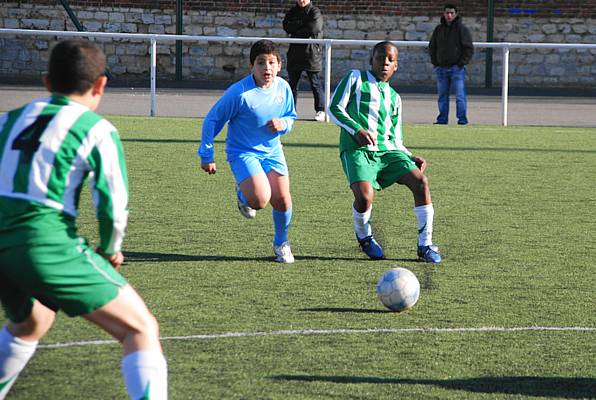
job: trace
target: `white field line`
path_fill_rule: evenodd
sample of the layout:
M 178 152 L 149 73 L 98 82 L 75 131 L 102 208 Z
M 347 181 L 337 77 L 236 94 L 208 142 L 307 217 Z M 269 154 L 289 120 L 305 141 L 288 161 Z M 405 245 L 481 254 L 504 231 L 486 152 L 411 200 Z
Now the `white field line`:
M 488 327 L 466 328 L 384 328 L 362 329 L 339 329 L 319 330 L 313 329 L 291 330 L 278 330 L 266 332 L 235 332 L 181 336 L 160 337 L 162 341 L 171 340 L 177 341 L 194 340 L 209 340 L 231 338 L 264 337 L 272 336 L 293 335 L 324 335 L 347 334 L 370 334 L 387 333 L 391 334 L 402 333 L 457 333 L 480 332 L 501 332 L 505 333 L 534 331 L 543 332 L 549 331 L 562 332 L 570 331 L 581 332 L 596 332 L 596 327 L 549 327 L 534 326 L 530 327 Z M 114 340 L 93 340 L 89 341 L 78 341 L 61 343 L 45 344 L 38 345 L 38 348 L 52 349 L 85 346 L 95 346 L 113 344 L 118 342 Z

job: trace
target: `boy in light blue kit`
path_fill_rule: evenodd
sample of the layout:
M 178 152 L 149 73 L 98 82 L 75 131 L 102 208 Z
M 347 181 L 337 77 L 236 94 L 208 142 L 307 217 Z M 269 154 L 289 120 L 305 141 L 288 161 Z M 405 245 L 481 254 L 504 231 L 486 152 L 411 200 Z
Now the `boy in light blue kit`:
M 216 174 L 217 168 L 214 159 L 213 142 L 215 137 L 228 122 L 226 145 L 227 160 L 235 177 L 237 188 L 237 206 L 243 216 L 250 219 L 255 218 L 256 211 L 271 203 L 273 209 L 272 214 L 275 232 L 273 245 L 276 261 L 283 263 L 294 263 L 294 258 L 288 240 L 288 233 L 292 215 L 292 203 L 288 169 L 279 136 L 289 133 L 296 117 L 292 93 L 288 83 L 277 76 L 281 68 L 281 58 L 277 46 L 269 40 L 259 40 L 252 45 L 250 52 L 250 66 L 251 74 L 230 86 L 210 111 L 203 122 L 201 143 L 197 153 L 201 159 L 201 168 L 209 174 Z

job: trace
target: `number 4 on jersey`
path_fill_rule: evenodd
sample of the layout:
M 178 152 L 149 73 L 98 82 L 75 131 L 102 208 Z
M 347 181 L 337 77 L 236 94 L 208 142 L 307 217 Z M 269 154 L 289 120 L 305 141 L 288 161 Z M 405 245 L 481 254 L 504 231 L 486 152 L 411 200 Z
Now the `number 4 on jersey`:
M 33 123 L 25 128 L 15 139 L 12 144 L 12 150 L 21 150 L 26 155 L 25 159 L 26 163 L 30 161 L 33 155 L 39 147 L 40 143 L 39 139 L 54 115 L 41 115 Z

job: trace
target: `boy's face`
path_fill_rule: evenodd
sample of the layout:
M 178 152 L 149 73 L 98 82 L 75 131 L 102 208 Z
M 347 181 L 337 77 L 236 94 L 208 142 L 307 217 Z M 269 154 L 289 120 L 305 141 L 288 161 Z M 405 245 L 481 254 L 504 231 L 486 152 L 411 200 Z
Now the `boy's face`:
M 386 45 L 374 51 L 371 61 L 372 71 L 377 79 L 383 82 L 387 82 L 396 71 L 398 63 L 398 53 L 396 48 L 390 45 Z
M 302 8 L 306 7 L 309 3 L 310 5 L 310 0 L 297 0 L 297 5 Z
M 457 13 L 455 9 L 451 8 L 446 8 L 444 11 L 444 17 L 447 23 L 450 24 L 454 21 L 457 16 Z
M 250 64 L 251 73 L 253 74 L 257 86 L 267 88 L 271 86 L 275 78 L 281 69 L 281 64 L 276 55 L 272 54 L 260 54 L 254 59 L 254 64 Z

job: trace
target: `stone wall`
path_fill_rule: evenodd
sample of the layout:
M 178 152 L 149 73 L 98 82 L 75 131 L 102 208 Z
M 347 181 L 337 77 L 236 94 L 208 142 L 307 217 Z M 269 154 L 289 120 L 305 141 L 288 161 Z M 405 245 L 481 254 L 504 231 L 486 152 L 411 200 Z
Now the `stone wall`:
M 596 50 L 515 50 L 510 53 L 510 85 L 514 87 L 596 87 Z M 410 15 L 397 16 L 360 14 L 353 15 L 325 13 L 325 37 L 339 39 L 404 40 L 411 41 L 428 40 L 432 31 L 439 21 L 440 12 L 434 17 Z M 495 18 L 494 40 L 498 42 L 563 43 L 596 43 L 596 18 L 564 18 L 552 13 L 546 16 L 506 15 Z M 283 12 L 264 14 L 252 12 L 186 10 L 183 15 L 184 33 L 191 35 L 226 36 L 287 37 L 282 28 Z M 212 42 L 195 44 L 184 41 L 182 71 L 184 80 L 229 82 L 239 79 L 248 72 L 248 45 Z M 175 10 L 95 6 L 72 7 L 87 31 L 162 34 L 175 34 Z M 0 78 L 4 80 L 12 78 L 37 78 L 45 71 L 50 48 L 57 38 L 0 36 Z M 58 5 L 29 4 L 25 2 L 8 2 L 0 6 L 0 28 L 76 30 L 62 7 Z M 148 42 L 140 40 L 110 39 L 96 39 L 107 54 L 110 72 L 118 79 L 129 80 L 135 79 L 149 81 L 149 63 Z M 393 81 L 398 85 L 433 86 L 434 81 L 428 56 L 424 48 L 402 47 L 400 51 L 399 72 Z M 332 55 L 332 78 L 334 83 L 351 68 L 368 68 L 369 49 L 365 47 L 334 47 Z M 158 44 L 158 78 L 163 79 L 175 79 L 175 44 Z M 478 49 L 468 70 L 471 86 L 484 87 L 485 73 L 485 49 Z M 479 16 L 463 17 L 464 22 L 470 29 L 475 41 L 486 41 L 486 18 Z M 501 77 L 501 51 L 494 50 L 493 84 L 498 87 Z M 282 45 L 283 55 L 287 45 Z
M 444 4 L 448 2 L 456 4 L 462 15 L 477 17 L 487 16 L 488 0 L 458 0 L 454 1 L 414 0 L 313 0 L 314 4 L 321 9 L 324 14 L 351 15 L 383 15 L 404 16 L 437 15 L 442 13 Z M 494 15 L 498 17 L 516 16 L 541 17 L 557 16 L 561 18 L 596 18 L 596 0 L 500 0 L 493 2 Z M 185 11 L 194 11 L 201 10 L 211 12 L 219 11 L 270 14 L 285 12 L 289 6 L 293 4 L 296 0 L 184 0 L 181 5 Z M 70 0 L 69 5 L 80 8 L 108 7 L 121 8 L 135 8 L 169 10 L 175 9 L 178 0 Z M 18 4 L 57 5 L 57 0 L 19 0 Z

